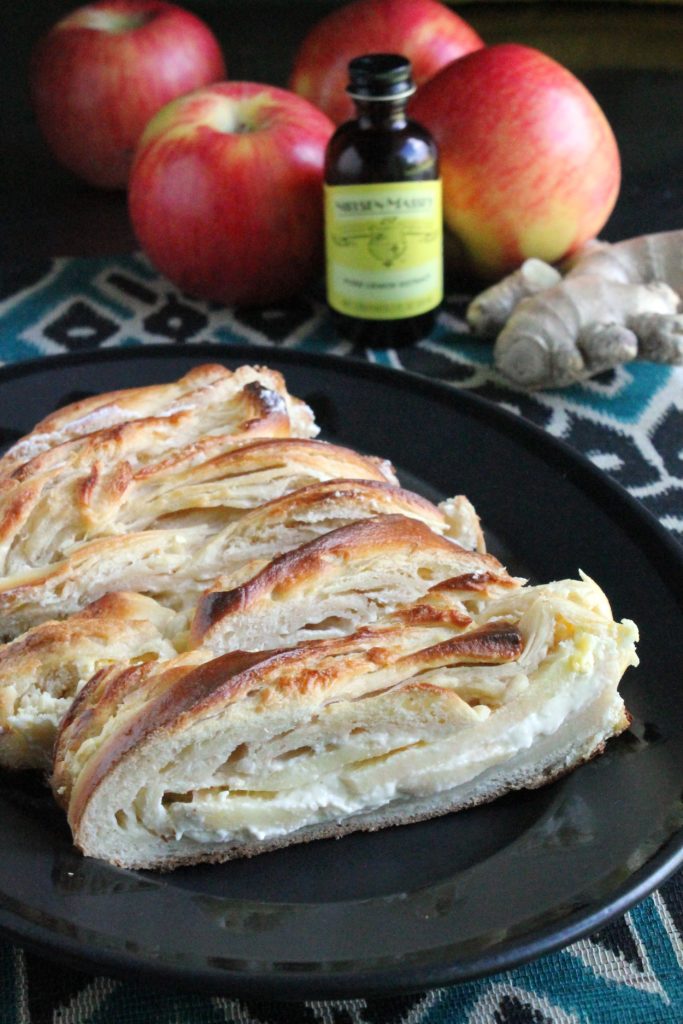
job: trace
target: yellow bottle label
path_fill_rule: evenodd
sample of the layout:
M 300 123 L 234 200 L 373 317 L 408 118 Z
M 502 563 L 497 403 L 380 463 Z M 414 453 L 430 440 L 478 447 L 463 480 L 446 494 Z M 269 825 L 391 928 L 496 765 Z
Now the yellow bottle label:
M 441 181 L 426 181 L 334 186 L 325 185 L 325 224 L 328 303 L 334 310 L 352 317 L 375 320 L 403 319 L 425 313 L 438 305 L 443 297 L 443 262 Z

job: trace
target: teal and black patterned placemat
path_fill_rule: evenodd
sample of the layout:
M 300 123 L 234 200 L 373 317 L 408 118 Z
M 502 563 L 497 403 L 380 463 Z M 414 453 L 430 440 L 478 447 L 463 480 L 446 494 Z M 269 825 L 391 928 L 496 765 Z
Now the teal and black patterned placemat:
M 139 255 L 110 259 L 61 259 L 0 270 L 0 360 L 7 363 L 54 353 L 154 343 L 278 346 L 367 358 L 468 388 L 528 419 L 582 452 L 642 501 L 674 535 L 683 541 L 683 369 L 636 362 L 574 387 L 528 395 L 508 387 L 490 365 L 491 348 L 468 338 L 463 318 L 467 296 L 449 295 L 431 340 L 401 354 L 356 352 L 335 336 L 321 296 L 313 294 L 265 311 L 226 309 L 181 295 Z M 474 982 L 421 994 L 394 998 L 275 1004 L 243 999 L 155 992 L 137 982 L 99 978 L 58 966 L 0 940 L 0 1024 L 369 1024 L 683 1024 L 683 872 L 650 897 L 597 934 L 524 967 Z M 267 352 L 259 352 L 254 358 L 267 363 Z

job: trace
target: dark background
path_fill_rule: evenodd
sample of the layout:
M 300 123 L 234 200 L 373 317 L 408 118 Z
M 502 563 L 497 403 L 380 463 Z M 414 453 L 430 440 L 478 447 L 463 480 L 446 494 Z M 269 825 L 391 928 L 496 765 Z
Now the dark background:
M 623 159 L 623 185 L 618 204 L 602 235 L 612 240 L 645 232 L 683 227 L 683 6 L 673 2 L 645 4 L 549 2 L 474 3 L 455 6 L 488 43 L 512 40 L 536 46 L 566 65 L 586 83 L 604 109 L 614 129 Z M 37 37 L 61 16 L 78 5 L 60 0 L 4 0 L 0 13 L 0 71 L 2 86 L 0 133 L 0 245 L 3 262 L 55 255 L 115 253 L 135 248 L 122 193 L 103 193 L 84 185 L 54 163 L 38 135 L 28 103 L 27 68 L 31 48 Z M 286 85 L 294 54 L 307 29 L 328 10 L 339 5 L 321 0 L 241 0 L 194 0 L 183 5 L 204 18 L 222 42 L 230 77 Z

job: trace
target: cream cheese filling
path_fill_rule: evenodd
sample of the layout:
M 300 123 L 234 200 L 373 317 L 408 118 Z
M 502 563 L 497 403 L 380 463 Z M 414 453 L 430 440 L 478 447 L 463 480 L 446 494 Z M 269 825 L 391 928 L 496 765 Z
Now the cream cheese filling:
M 271 839 L 315 824 L 334 822 L 396 804 L 429 797 L 471 782 L 486 770 L 528 752 L 529 769 L 534 769 L 533 746 L 540 738 L 551 736 L 574 717 L 582 718 L 577 748 L 593 735 L 599 740 L 611 734 L 624 708 L 615 688 L 620 674 L 614 671 L 632 637 L 624 628 L 613 640 L 579 631 L 570 643 L 563 641 L 511 703 L 490 713 L 488 708 L 474 709 L 479 722 L 434 741 L 418 723 L 414 734 L 376 733 L 371 748 L 382 752 L 360 757 L 357 743 L 341 743 L 334 756 L 313 750 L 304 760 L 304 773 L 297 781 L 273 763 L 266 743 L 255 750 L 246 773 L 223 784 L 182 793 L 164 792 L 162 783 L 146 789 L 135 804 L 139 821 L 154 834 L 205 843 Z M 609 661 L 608 671 L 603 671 L 602 661 Z

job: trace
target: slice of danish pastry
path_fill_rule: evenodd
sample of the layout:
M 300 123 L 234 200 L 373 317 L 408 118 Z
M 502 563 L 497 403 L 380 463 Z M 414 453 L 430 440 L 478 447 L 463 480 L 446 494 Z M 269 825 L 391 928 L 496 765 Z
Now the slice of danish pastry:
M 115 468 L 125 459 L 133 471 L 157 462 L 166 455 L 176 456 L 187 448 L 196 461 L 219 454 L 232 443 L 264 437 L 284 437 L 297 436 L 292 427 L 285 397 L 254 380 L 218 403 L 181 405 L 167 415 L 147 416 L 96 429 L 49 447 L 16 466 L 11 473 L 0 474 L 0 494 L 3 498 L 20 484 L 47 475 L 49 479 L 62 479 L 55 472 L 60 472 L 67 478 L 77 472 L 85 474 L 97 467 L 100 471 L 113 461 Z M 31 434 L 17 443 L 4 458 L 9 460 L 25 441 L 26 448 L 31 447 Z
M 59 493 L 45 492 L 45 509 L 32 515 L 33 529 L 17 537 L 11 551 L 12 573 L 0 578 L 0 627 L 6 640 L 51 617 L 61 618 L 82 609 L 87 603 L 112 590 L 138 590 L 170 601 L 172 608 L 189 607 L 197 597 L 193 559 L 210 537 L 229 522 L 264 503 L 308 485 L 341 477 L 362 479 L 384 483 L 396 481 L 390 463 L 359 455 L 347 448 L 305 439 L 277 439 L 254 442 L 211 461 L 180 472 L 180 481 L 168 467 L 155 469 L 156 483 L 139 482 L 137 501 L 125 506 L 130 521 L 118 523 L 121 532 L 73 545 L 75 524 L 80 514 L 69 501 L 59 500 Z M 225 566 L 219 562 L 208 577 L 205 558 L 202 590 Z M 50 562 L 50 550 L 66 547 L 66 557 Z M 169 490 L 163 493 L 158 477 L 169 476 Z
M 0 460 L 0 478 L 13 473 L 18 467 L 39 455 L 63 443 L 133 421 L 162 417 L 172 419 L 197 436 L 234 432 L 240 423 L 245 431 L 249 420 L 269 418 L 275 435 L 282 432 L 282 421 L 286 418 L 291 436 L 311 437 L 318 433 L 311 410 L 305 403 L 289 394 L 282 376 L 276 371 L 261 367 L 243 366 L 233 372 L 220 365 L 207 364 L 194 368 L 176 382 L 128 389 L 95 395 L 63 407 L 42 420 L 26 435 L 14 444 Z
M 90 603 L 109 593 L 117 591 L 135 591 L 155 597 L 161 603 L 178 612 L 192 607 L 197 598 L 197 588 L 192 589 L 190 567 L 194 553 L 205 545 L 211 534 L 207 528 L 199 526 L 176 531 L 161 530 L 104 538 L 79 546 L 66 559 L 43 568 L 35 568 L 0 580 L 0 639 L 5 642 L 18 638 L 20 634 L 50 619 L 62 619 L 81 611 Z
M 179 472 L 252 441 L 252 433 L 204 437 L 186 446 L 182 445 L 182 433 L 175 430 L 170 420 L 143 420 L 99 432 L 82 439 L 58 446 L 18 468 L 13 475 L 0 481 L 0 576 L 13 574 L 29 568 L 48 565 L 62 558 L 77 545 L 96 538 L 122 532 L 116 520 L 119 513 L 132 499 L 138 482 L 155 472 L 171 487 L 172 466 Z
M 96 672 L 105 666 L 122 662 L 150 662 L 174 657 L 177 652 L 170 639 L 176 632 L 175 615 L 150 598 L 133 593 L 110 593 L 64 622 L 50 621 L 30 630 L 15 641 L 0 647 L 0 766 L 15 769 L 24 768 L 49 769 L 57 726 L 81 686 Z
M 159 868 L 252 855 L 296 842 L 417 821 L 493 799 L 512 789 L 543 785 L 599 752 L 608 738 L 624 730 L 629 720 L 616 687 L 627 665 L 635 663 L 635 625 L 614 622 L 605 597 L 589 580 L 515 590 L 481 605 L 478 615 L 447 621 L 446 608 L 452 599 L 457 613 L 466 581 L 455 591 L 443 590 L 435 604 L 441 614 L 412 623 L 389 617 L 348 637 L 316 641 L 293 649 L 256 653 L 237 652 L 212 659 L 205 649 L 188 653 L 166 666 L 151 665 L 97 676 L 84 688 L 62 726 L 56 747 L 53 789 L 66 808 L 75 841 L 85 854 L 131 868 Z
M 42 568 L 30 569 L 0 580 L 0 636 L 6 641 L 50 618 L 63 618 L 82 610 L 88 603 L 111 591 L 137 591 L 148 594 L 190 619 L 201 593 L 226 571 L 234 572 L 253 559 L 269 560 L 340 526 L 379 514 L 399 514 L 419 519 L 433 530 L 465 545 L 476 543 L 483 549 L 483 538 L 475 510 L 463 495 L 443 503 L 440 509 L 415 494 L 389 484 L 383 478 L 375 481 L 343 479 L 312 484 L 252 509 L 216 533 L 214 524 L 159 529 L 103 538 L 79 545 L 64 559 Z M 372 470 L 361 464 L 359 470 L 366 473 Z
M 348 448 L 317 440 L 291 438 L 287 439 L 261 439 L 234 449 L 213 459 L 191 466 L 173 465 L 143 474 L 132 490 L 129 501 L 119 509 L 116 521 L 119 531 L 135 531 L 157 526 L 176 528 L 199 514 L 203 521 L 211 521 L 212 511 L 218 523 L 223 524 L 241 516 L 248 510 L 316 482 L 344 478 L 372 480 L 397 484 L 397 478 L 390 461 L 370 456 L 363 456 Z
M 268 562 L 249 562 L 229 576 L 221 576 L 199 602 L 191 629 L 192 644 L 206 646 L 218 653 L 236 649 L 258 650 L 347 634 L 398 607 L 415 601 L 436 585 L 451 579 L 485 577 L 489 596 L 520 585 L 493 556 L 470 551 L 432 531 L 424 522 L 402 515 L 379 515 L 333 530 Z
M 6 576 L 59 561 L 75 546 L 100 537 L 155 528 L 175 528 L 201 521 L 216 529 L 253 507 L 313 482 L 342 476 L 396 483 L 395 473 L 387 461 L 361 456 L 349 449 L 309 439 L 290 438 L 262 439 L 234 445 L 232 437 L 206 438 L 197 443 L 174 451 L 171 437 L 164 434 L 157 461 L 150 458 L 149 447 L 143 460 L 133 451 L 142 439 L 129 431 L 142 429 L 148 433 L 147 445 L 154 449 L 154 432 L 149 420 L 114 431 L 114 436 L 93 435 L 88 452 L 64 452 L 73 445 L 60 446 L 19 469 L 3 490 L 0 482 L 0 576 Z M 51 463 L 45 471 L 29 472 L 37 461 Z
M 219 575 L 233 571 L 250 560 L 269 560 L 333 530 L 357 521 L 379 515 L 402 515 L 422 521 L 435 532 L 443 535 L 469 549 L 475 548 L 483 553 L 485 544 L 477 513 L 466 497 L 460 495 L 441 503 L 438 507 L 419 495 L 382 481 L 335 479 L 298 489 L 282 497 L 265 503 L 248 512 L 212 537 L 193 560 L 193 569 L 199 579 L 213 581 Z

